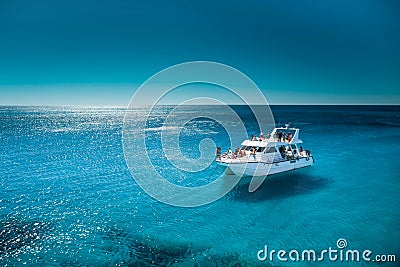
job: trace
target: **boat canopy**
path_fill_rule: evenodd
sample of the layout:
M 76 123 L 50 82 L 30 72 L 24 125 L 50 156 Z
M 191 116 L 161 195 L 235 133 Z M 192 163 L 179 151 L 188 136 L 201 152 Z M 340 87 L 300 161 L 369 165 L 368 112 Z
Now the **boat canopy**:
M 275 138 L 271 138 L 269 139 L 268 139 L 260 141 L 255 141 L 247 140 L 243 141 L 241 145 L 244 146 L 264 147 L 274 147 L 283 145 L 294 144 L 298 144 L 303 143 L 303 141 L 299 139 L 294 140 L 294 139 L 290 142 L 280 142 Z
M 304 142 L 298 138 L 299 134 L 299 129 L 297 128 L 289 128 L 289 124 L 286 124 L 285 127 L 280 127 L 276 128 L 272 131 L 271 136 L 270 138 L 254 140 L 247 140 L 243 141 L 241 145 L 243 146 L 264 147 L 274 147 L 283 145 L 294 144 L 300 144 Z M 278 132 L 288 132 L 292 133 L 292 137 L 290 141 L 281 141 L 276 137 Z

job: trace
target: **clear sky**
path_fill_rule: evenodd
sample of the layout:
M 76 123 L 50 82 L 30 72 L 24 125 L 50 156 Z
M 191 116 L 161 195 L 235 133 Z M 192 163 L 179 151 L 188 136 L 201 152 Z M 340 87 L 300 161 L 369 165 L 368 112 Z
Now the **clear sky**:
M 0 105 L 127 105 L 137 86 L 155 73 L 171 65 L 188 61 L 203 60 L 215 61 L 230 65 L 242 71 L 257 83 L 271 104 L 344 104 L 348 103 L 369 104 L 400 104 L 400 2 L 396 0 L 364 0 L 348 1 L 338 0 L 310 1 L 184 1 L 68 0 L 62 1 L 48 0 L 0 0 Z

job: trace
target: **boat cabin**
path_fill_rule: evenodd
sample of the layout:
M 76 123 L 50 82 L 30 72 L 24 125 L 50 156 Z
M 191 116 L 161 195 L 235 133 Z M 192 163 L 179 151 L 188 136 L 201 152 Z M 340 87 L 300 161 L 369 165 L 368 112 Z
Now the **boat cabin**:
M 276 128 L 269 134 L 265 137 L 261 132 L 260 137 L 253 136 L 248 140 L 243 141 L 240 148 L 225 154 L 221 156 L 231 159 L 262 162 L 279 162 L 287 160 L 296 159 L 303 157 L 307 157 L 308 153 L 302 147 L 297 145 L 304 143 L 298 138 L 299 134 L 299 129 L 295 128 L 289 128 L 287 123 L 284 127 L 280 127 Z

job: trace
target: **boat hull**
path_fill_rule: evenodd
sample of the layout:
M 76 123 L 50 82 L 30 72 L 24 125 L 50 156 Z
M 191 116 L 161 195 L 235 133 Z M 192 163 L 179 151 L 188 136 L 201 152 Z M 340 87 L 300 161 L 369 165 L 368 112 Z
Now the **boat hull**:
M 227 163 L 219 162 L 220 165 L 228 167 L 225 172 L 228 174 L 232 173 L 238 176 L 266 176 L 288 171 L 290 171 L 306 167 L 313 166 L 314 160 L 312 156 L 308 157 L 305 157 L 297 159 L 283 161 L 279 162 L 271 163 L 258 162 L 238 163 Z

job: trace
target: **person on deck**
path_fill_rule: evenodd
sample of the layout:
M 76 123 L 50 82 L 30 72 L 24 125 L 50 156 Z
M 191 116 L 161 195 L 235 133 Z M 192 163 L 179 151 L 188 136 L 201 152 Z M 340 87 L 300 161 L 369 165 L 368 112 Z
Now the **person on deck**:
M 290 132 L 287 134 L 287 138 L 286 138 L 288 141 L 289 143 L 292 139 L 292 134 Z
M 218 160 L 221 156 L 221 147 L 217 147 L 216 152 L 216 156 Z
M 283 159 L 284 157 L 285 159 L 285 148 L 282 144 L 279 148 L 279 151 Z
M 281 142 L 282 141 L 283 133 L 282 132 L 278 132 L 277 137 L 278 137 L 278 141 Z

